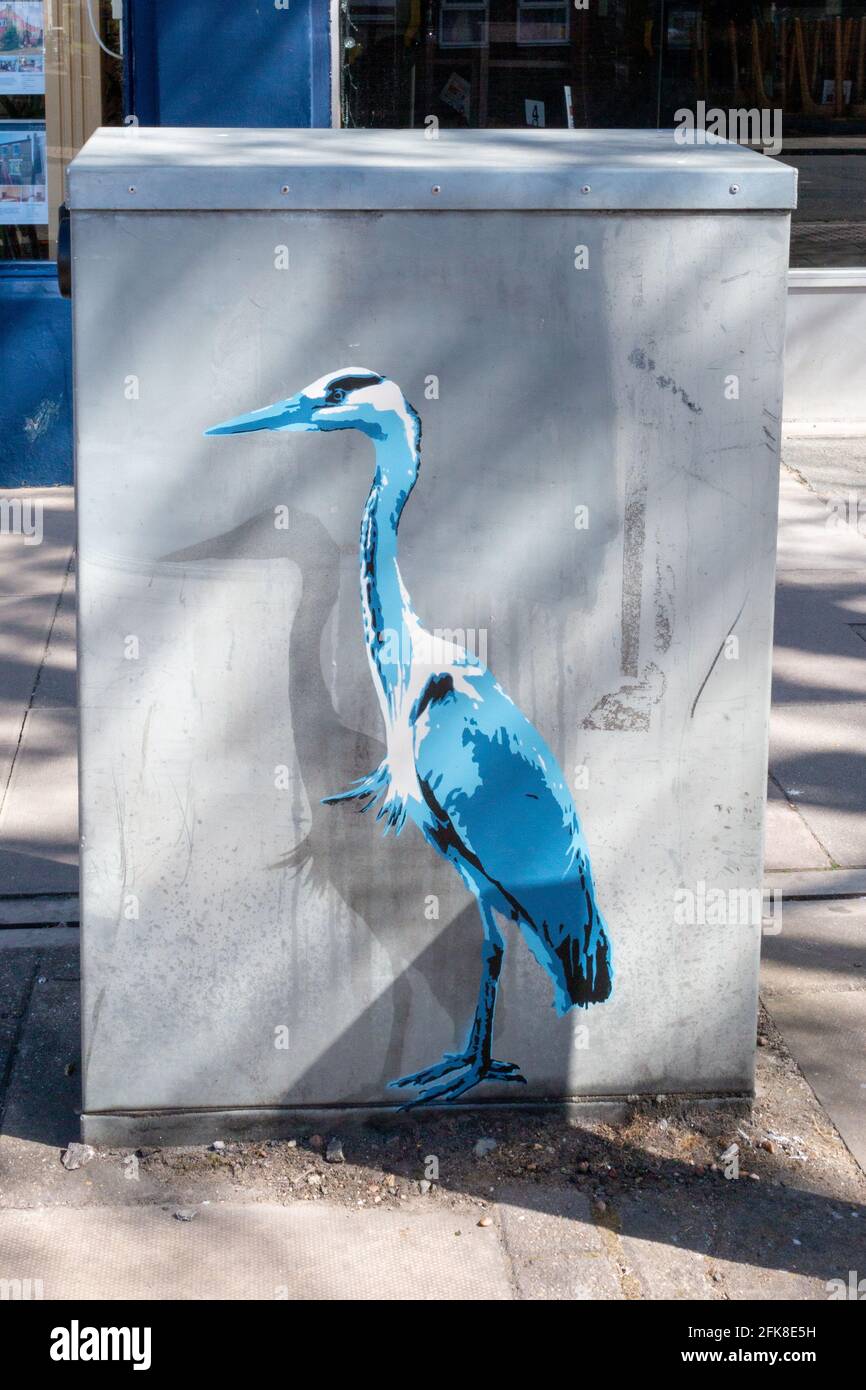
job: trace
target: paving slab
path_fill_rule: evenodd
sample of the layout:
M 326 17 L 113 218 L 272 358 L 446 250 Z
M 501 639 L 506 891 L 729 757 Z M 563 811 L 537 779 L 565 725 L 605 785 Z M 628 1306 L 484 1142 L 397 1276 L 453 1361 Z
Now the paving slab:
M 353 1212 L 320 1201 L 285 1205 L 202 1205 L 192 1220 L 178 1221 L 169 1207 L 61 1209 L 0 1212 L 0 1279 L 40 1280 L 44 1299 L 395 1301 L 508 1301 L 512 1296 L 510 1270 L 496 1230 L 446 1212 L 404 1213 L 387 1211 Z
M 777 936 L 764 936 L 761 975 L 761 998 L 796 1062 L 861 1167 L 866 1171 L 866 901 L 861 899 L 825 900 L 783 903 L 782 930 Z
M 0 1017 L 0 1105 L 2 1105 L 2 1098 L 13 1063 L 18 1033 L 18 1027 L 16 1019 Z M 0 1177 L 0 1189 L 2 1189 L 2 1177 Z
M 75 808 L 75 715 L 74 589 L 70 583 L 75 528 L 72 488 L 56 489 L 17 489 L 3 495 L 4 526 L 0 532 L 0 838 L 0 895 L 77 889 L 77 834 Z M 35 711 L 58 711 L 56 718 L 36 718 Z
M 806 901 L 782 901 L 781 930 L 777 935 L 764 935 L 762 947 L 761 992 L 765 1002 L 780 994 L 800 993 L 809 996 L 830 991 L 866 991 L 866 901 L 859 899 L 822 899 Z M 864 1026 L 866 1026 L 866 997 L 863 998 Z
M 861 534 L 856 517 L 851 517 L 847 507 L 843 515 L 835 500 L 831 503 L 817 495 L 787 468 L 783 467 L 780 479 L 780 503 L 777 545 L 777 574 L 793 570 L 856 570 L 866 568 L 866 534 Z M 856 524 L 848 524 L 849 516 Z
M 61 589 L 59 578 L 67 569 L 75 542 L 74 492 L 72 487 L 53 488 L 21 488 L 4 490 L 0 496 L 5 504 L 4 517 L 8 514 L 12 524 L 5 524 L 0 530 L 0 600 L 13 596 L 29 596 L 42 593 L 58 595 Z M 23 529 L 15 525 L 15 513 L 24 523 Z
M 768 796 L 765 815 L 765 883 L 767 872 L 811 869 L 818 870 L 832 869 L 832 862 L 827 852 L 813 834 L 796 804 L 790 800 L 776 783 L 770 779 L 768 786 Z
M 72 560 L 75 525 L 72 488 L 55 489 L 16 489 L 2 493 L 3 525 L 0 529 L 0 800 L 6 786 L 22 725 L 38 682 Z M 37 525 L 36 535 L 24 534 Z
M 60 947 L 78 947 L 80 940 L 80 932 L 78 927 L 60 923 L 59 918 L 57 924 L 42 927 L 22 925 L 5 927 L 0 933 L 0 964 L 3 951 L 21 948 L 32 949 L 43 952 L 47 949 L 56 949 Z M 70 900 L 63 898 L 46 900 L 55 906 L 67 904 Z M 0 916 L 0 925 L 4 921 Z
M 544 1192 L 545 1209 L 535 1209 L 522 1191 L 507 1188 L 499 1195 L 499 1216 L 506 1245 L 511 1260 L 517 1292 L 521 1299 L 585 1301 L 600 1299 L 618 1301 L 626 1297 L 618 1264 L 611 1257 L 607 1233 L 592 1220 L 590 1199 L 584 1194 L 568 1188 Z
M 497 1196 L 498 1214 L 518 1297 L 531 1300 L 694 1301 L 827 1298 L 826 1282 L 851 1268 L 862 1269 L 866 1258 L 866 1228 L 863 1207 L 810 1192 L 752 1181 L 744 1161 L 740 1179 L 695 1189 L 684 1171 L 681 1185 L 608 1196 L 600 1213 L 589 1196 L 569 1188 L 514 1186 Z
M 32 695 L 44 658 L 61 599 L 61 589 L 66 571 L 58 571 L 58 589 L 22 595 L 0 596 L 0 697 L 4 713 L 10 713 L 19 704 L 27 705 Z M 19 722 L 23 711 L 19 709 Z
M 68 570 L 59 602 L 56 608 L 48 642 L 33 698 L 34 708 L 43 709 L 56 707 L 75 708 L 77 704 L 76 602 L 76 576 L 73 562 Z
M 0 806 L 4 798 L 29 708 L 32 702 L 48 647 L 52 627 L 58 607 L 58 594 L 48 592 L 26 597 L 0 598 Z
M 3 949 L 0 953 L 0 1018 L 19 1019 L 24 1015 L 29 1000 L 36 968 L 39 958 L 39 952 L 33 947 L 14 950 Z
M 783 441 L 782 456 L 786 466 L 802 477 L 810 488 L 821 497 L 846 495 L 851 491 L 860 491 L 866 498 L 866 440 L 861 438 L 839 439 L 798 439 L 788 438 Z M 866 534 L 866 518 L 864 518 L 864 534 Z
M 712 1247 L 714 1226 L 706 1207 L 685 1202 L 675 1193 L 665 1192 L 625 1198 L 616 1203 L 612 1220 L 621 1249 L 626 1275 L 635 1291 L 633 1296 L 651 1300 L 714 1300 L 725 1296 L 717 1281 L 713 1279 L 713 1268 L 709 1257 Z
M 770 779 L 781 794 L 768 807 L 766 861 L 770 870 L 834 867 L 866 868 L 866 640 L 866 537 L 855 514 L 852 522 L 784 468 L 781 487 L 770 744 Z
M 850 1269 L 863 1270 L 866 1259 L 866 1234 L 863 1211 L 841 1202 L 837 1204 L 816 1201 L 795 1190 L 775 1189 L 757 1204 L 752 1197 L 750 1180 L 742 1178 L 726 1185 L 726 1200 L 715 1208 L 712 1265 L 729 1300 L 814 1301 L 828 1298 L 828 1281 L 841 1277 L 846 1280 Z
M 825 992 L 820 997 L 820 1009 L 816 1009 L 815 997 L 804 993 L 777 993 L 766 998 L 765 1006 L 776 1024 L 800 1069 L 861 1167 L 866 1171 L 866 992 L 853 990 L 848 992 Z
M 679 1194 L 656 1192 L 635 1198 L 620 1197 L 598 1213 L 590 1196 L 571 1187 L 547 1188 L 535 1198 L 525 1187 L 506 1188 L 498 1197 L 499 1217 L 519 1296 L 525 1299 L 589 1301 L 594 1300 L 710 1300 L 723 1297 L 707 1258 L 712 1238 L 712 1227 L 703 1209 L 684 1202 Z
M 0 897 L 0 927 L 14 929 L 32 924 L 36 926 L 79 923 L 79 896 L 75 893 L 61 894 L 33 894 L 14 897 Z M 0 934 L 0 947 L 9 933 L 3 930 Z
M 17 895 L 77 892 L 78 883 L 77 856 L 78 850 L 77 763 L 76 753 L 77 725 L 76 710 L 63 708 L 33 709 L 28 714 L 0 818 L 0 893 Z
M 866 897 L 866 869 L 836 869 L 825 870 L 766 871 L 764 877 L 764 890 L 777 891 L 790 898 L 855 897 Z
M 35 976 L 3 1107 L 0 1150 L 7 1135 L 59 1149 L 80 1136 L 80 991 L 76 947 L 68 947 L 38 956 L 39 971 Z M 1 952 L 0 963 L 19 953 Z

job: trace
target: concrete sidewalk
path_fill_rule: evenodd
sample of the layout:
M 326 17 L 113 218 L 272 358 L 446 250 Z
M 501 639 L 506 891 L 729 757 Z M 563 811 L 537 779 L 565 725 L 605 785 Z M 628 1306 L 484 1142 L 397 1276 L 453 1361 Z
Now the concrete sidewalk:
M 812 459 L 811 447 L 790 444 L 782 453 L 792 464 L 783 468 L 779 531 L 766 870 L 787 872 L 866 868 L 866 445 L 840 445 L 822 452 L 823 466 L 813 481 L 820 492 L 806 485 L 803 470 Z M 859 493 L 848 484 L 860 472 Z M 852 500 L 860 495 L 862 512 Z M 866 892 L 866 873 L 860 891 Z
M 175 1149 L 99 1150 L 68 1171 L 60 1152 L 76 1136 L 78 1107 L 77 946 L 75 929 L 33 928 L 0 933 L 0 995 L 8 1012 L 0 1024 L 12 1065 L 0 1074 L 0 1280 L 47 1299 L 506 1300 L 824 1300 L 831 1283 L 866 1267 L 866 1180 L 767 1019 L 761 1022 L 757 1098 L 752 1109 L 651 1100 L 628 1106 L 616 1124 L 581 1114 L 469 1112 L 368 1121 L 348 1114 L 341 1120 L 342 1164 L 327 1162 L 326 1139 L 307 1121 L 289 1141 L 202 1144 Z M 734 1145 L 738 1168 L 725 1170 Z
M 0 898 L 77 894 L 77 839 L 75 633 L 73 553 L 75 529 L 72 488 L 18 490 L 10 496 L 24 504 L 24 523 L 38 522 L 43 537 L 39 544 L 25 534 L 0 533 Z
M 594 1219 L 590 1200 L 565 1188 L 546 1192 L 541 1203 L 525 1190 L 499 1202 L 483 1228 L 477 1218 L 440 1210 L 352 1211 L 328 1203 L 207 1205 L 182 1222 L 167 1207 L 71 1208 L 0 1212 L 0 1279 L 31 1280 L 46 1299 L 377 1301 L 640 1300 L 827 1299 L 829 1280 L 862 1266 L 863 1238 L 859 1211 L 838 1209 L 833 1227 L 836 1251 L 826 1279 L 813 1274 L 819 1221 L 833 1220 L 822 1202 L 804 1217 L 801 1203 L 768 1203 L 760 1233 L 771 1251 L 776 1221 L 798 1232 L 799 1248 L 812 1247 L 800 1270 L 784 1274 L 752 1267 L 746 1257 L 755 1245 L 746 1228 L 755 1218 L 747 1203 L 730 1202 L 723 1234 L 686 1216 L 679 1205 L 638 1198 L 618 1208 L 619 1231 Z
M 0 1232 L 0 1278 L 42 1280 L 45 1297 L 484 1298 L 825 1298 L 827 1281 L 866 1268 L 866 1070 L 866 455 L 811 445 L 786 447 L 782 486 L 767 841 L 767 883 L 785 892 L 782 931 L 765 939 L 762 997 L 765 1008 L 755 1110 L 742 1118 L 639 1106 L 620 1127 L 558 1122 L 540 1121 L 533 1143 L 502 1129 L 498 1172 L 490 1181 L 455 1149 L 440 1183 L 421 1201 L 417 1176 L 390 1185 L 394 1137 L 358 1136 L 342 1188 L 305 1133 L 295 1147 L 235 1146 L 225 1156 L 201 1150 L 140 1157 L 107 1151 L 73 1173 L 60 1166 L 59 1151 L 78 1135 L 78 962 L 76 930 L 10 926 L 77 921 L 72 492 L 66 489 L 28 493 L 42 508 L 44 539 L 37 547 L 19 535 L 0 534 Z M 742 1148 L 744 1182 L 719 1182 L 716 1143 Z M 439 1153 L 458 1139 L 418 1127 L 407 1152 Z M 480 1117 L 471 1131 L 452 1121 L 468 1154 L 484 1131 Z M 177 1219 L 178 1205 L 195 1213 L 192 1221 Z
M 761 998 L 811 1085 L 861 1164 L 866 1168 L 866 802 L 866 442 L 805 443 L 785 445 L 780 514 L 765 880 L 786 895 L 781 934 L 764 938 Z

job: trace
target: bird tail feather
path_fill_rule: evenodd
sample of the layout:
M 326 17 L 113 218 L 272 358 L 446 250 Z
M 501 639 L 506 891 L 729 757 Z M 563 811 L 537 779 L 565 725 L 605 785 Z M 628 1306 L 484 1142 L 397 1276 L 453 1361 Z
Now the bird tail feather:
M 588 915 L 582 913 L 579 925 L 563 920 L 545 920 L 523 929 L 530 948 L 551 979 L 554 989 L 554 1006 L 559 1014 L 564 1014 L 574 1007 L 584 1007 L 605 1001 L 612 991 L 613 973 L 610 944 L 603 920 L 593 899 L 588 895 Z

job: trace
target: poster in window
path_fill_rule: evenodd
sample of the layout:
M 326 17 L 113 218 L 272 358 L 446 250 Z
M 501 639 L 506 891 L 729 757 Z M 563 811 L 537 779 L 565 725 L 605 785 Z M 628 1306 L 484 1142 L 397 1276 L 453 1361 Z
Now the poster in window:
M 43 9 L 42 0 L 0 0 L 0 95 L 20 95 L 45 94 Z
M 469 81 L 456 73 L 452 73 L 442 90 L 440 94 L 440 99 L 468 120 L 470 115 L 471 85 Z
M 0 224 L 13 225 L 42 225 L 48 222 L 46 186 L 45 132 L 43 126 L 11 122 L 0 126 Z

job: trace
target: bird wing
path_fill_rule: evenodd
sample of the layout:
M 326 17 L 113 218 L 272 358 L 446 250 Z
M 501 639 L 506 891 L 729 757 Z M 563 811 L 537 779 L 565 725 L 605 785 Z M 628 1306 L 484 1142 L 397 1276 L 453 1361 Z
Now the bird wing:
M 577 816 L 561 770 L 543 739 L 485 669 L 467 679 L 446 672 L 431 678 L 415 709 L 415 753 L 417 774 L 468 850 L 481 862 L 486 873 L 519 897 L 519 890 L 528 884 L 563 880 L 573 873 L 576 857 L 585 852 Z
M 554 979 L 556 1002 L 561 1009 L 607 997 L 610 990 L 609 947 L 595 899 L 588 855 L 573 802 L 559 765 L 542 737 L 484 668 L 477 671 L 456 670 L 431 677 L 414 709 L 416 772 L 433 822 L 426 833 L 440 851 L 459 865 L 461 859 L 501 894 L 511 916 L 523 925 L 533 952 Z

